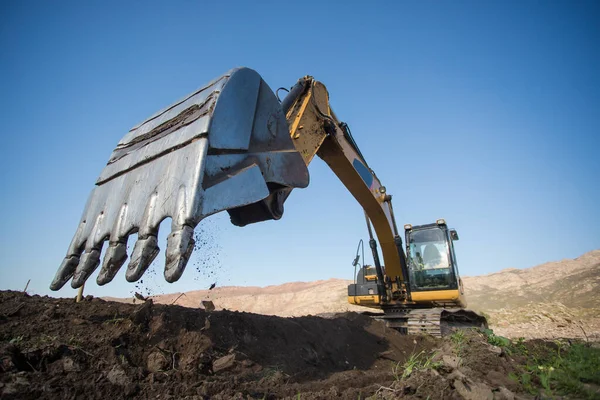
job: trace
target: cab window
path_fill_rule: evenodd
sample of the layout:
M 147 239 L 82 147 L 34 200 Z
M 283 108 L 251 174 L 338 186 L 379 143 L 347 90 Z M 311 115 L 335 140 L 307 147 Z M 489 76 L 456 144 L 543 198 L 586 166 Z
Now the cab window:
M 412 290 L 429 290 L 438 289 L 442 290 L 451 288 L 455 285 L 452 268 L 449 257 L 449 253 L 448 242 L 444 231 L 436 226 L 430 229 L 419 230 L 410 232 L 408 237 L 409 251 L 408 253 L 410 274 Z

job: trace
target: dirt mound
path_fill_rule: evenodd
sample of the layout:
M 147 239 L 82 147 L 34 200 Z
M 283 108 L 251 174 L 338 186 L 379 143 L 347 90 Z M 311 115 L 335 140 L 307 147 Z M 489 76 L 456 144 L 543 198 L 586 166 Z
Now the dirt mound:
M 240 393 L 255 398 L 295 396 L 299 393 L 325 393 L 332 390 L 345 397 L 356 399 L 359 393 L 373 393 L 378 389 L 376 382 L 387 382 L 393 380 L 390 364 L 402 362 L 415 351 L 430 350 L 437 342 L 432 338 L 403 336 L 364 316 L 352 313 L 341 314 L 331 319 L 314 317 L 286 318 L 225 311 L 207 312 L 203 310 L 149 303 L 138 305 L 109 302 L 95 298 L 79 303 L 66 299 L 31 296 L 16 292 L 0 292 L 1 377 L 3 398 L 100 398 L 119 397 L 162 398 L 230 398 Z
M 490 344 L 490 337 L 502 344 L 509 340 L 478 332 L 456 334 L 442 340 L 426 336 L 405 336 L 364 315 L 353 313 L 334 314 L 332 318 L 308 317 L 288 318 L 227 311 L 214 311 L 156 304 L 150 301 L 137 305 L 104 301 L 90 296 L 84 302 L 27 295 L 20 292 L 0 292 L 0 398 L 5 399 L 104 399 L 108 398 L 199 399 L 264 399 L 285 398 L 296 399 L 419 398 L 442 399 L 515 399 L 533 393 L 540 381 L 535 374 L 524 384 L 508 377 L 527 372 L 519 359 L 509 350 Z

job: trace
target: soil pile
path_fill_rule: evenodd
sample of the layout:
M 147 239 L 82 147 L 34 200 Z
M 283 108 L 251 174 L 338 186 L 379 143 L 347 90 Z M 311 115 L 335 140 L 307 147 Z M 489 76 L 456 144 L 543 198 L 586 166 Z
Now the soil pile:
M 471 332 L 439 340 L 428 336 L 405 336 L 364 315 L 353 313 L 335 314 L 330 319 L 312 316 L 287 318 L 221 310 L 212 312 L 173 305 L 160 305 L 149 301 L 137 305 L 105 301 L 90 296 L 80 304 L 72 300 L 27 295 L 20 292 L 0 292 L 0 398 L 5 399 L 82 399 L 131 398 L 148 399 L 270 399 L 281 398 L 300 399 L 360 398 L 499 399 L 534 398 L 528 393 L 537 382 L 530 379 L 528 389 L 508 376 L 518 376 L 523 369 L 523 361 L 500 347 L 490 344 L 483 333 Z
M 72 300 L 27 295 L 17 292 L 0 292 L 1 390 L 4 398 L 36 399 L 43 398 L 95 398 L 99 399 L 128 397 L 147 398 L 231 398 L 240 394 L 244 398 L 268 398 L 293 397 L 300 393 L 312 393 L 322 398 L 328 398 L 330 391 L 356 400 L 360 393 L 374 393 L 379 387 L 376 383 L 392 381 L 391 364 L 405 361 L 415 351 L 429 351 L 437 344 L 433 338 L 403 336 L 366 316 L 350 313 L 342 314 L 330 319 L 315 317 L 287 318 L 226 311 L 207 312 L 201 309 L 154 304 L 150 301 L 139 305 L 109 302 L 96 298 L 77 303 Z

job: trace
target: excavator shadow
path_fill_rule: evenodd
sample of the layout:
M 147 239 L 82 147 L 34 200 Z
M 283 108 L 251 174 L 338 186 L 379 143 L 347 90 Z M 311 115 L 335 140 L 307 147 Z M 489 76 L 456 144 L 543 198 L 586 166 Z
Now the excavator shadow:
M 148 329 L 164 338 L 174 338 L 182 342 L 181 357 L 188 358 L 202 357 L 212 362 L 215 374 L 222 372 L 223 363 L 227 364 L 226 369 L 256 380 L 283 379 L 288 382 L 301 382 L 317 379 L 326 379 L 333 374 L 359 370 L 363 371 L 378 368 L 387 373 L 391 373 L 391 363 L 403 362 L 413 351 L 429 350 L 435 346 L 436 340 L 428 335 L 406 336 L 367 316 L 355 313 L 336 314 L 328 318 L 310 316 L 287 318 L 224 310 L 211 312 L 174 306 L 153 305 L 154 311 Z

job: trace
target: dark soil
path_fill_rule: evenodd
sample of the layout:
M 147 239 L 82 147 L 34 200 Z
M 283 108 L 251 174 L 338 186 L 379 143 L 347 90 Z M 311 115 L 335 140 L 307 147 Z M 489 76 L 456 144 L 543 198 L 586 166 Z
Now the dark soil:
M 278 399 L 331 399 L 401 398 L 418 399 L 496 399 L 533 398 L 510 376 L 521 371 L 523 362 L 518 355 L 490 345 L 482 332 L 468 332 L 459 346 L 451 338 L 437 339 L 427 336 L 405 336 L 364 315 L 353 313 L 337 314 L 329 318 L 315 317 L 285 318 L 227 311 L 207 311 L 168 305 L 157 305 L 149 301 L 139 305 L 110 302 L 88 296 L 84 302 L 0 291 L 0 399 L 7 399 Z M 406 375 L 407 366 L 418 354 L 422 365 Z
M 77 304 L 72 300 L 27 295 L 19 292 L 0 292 L 0 390 L 3 398 L 35 399 L 44 398 L 66 399 L 147 398 L 279 398 L 283 397 L 326 398 L 339 396 L 354 399 L 372 394 L 382 385 L 389 385 L 393 380 L 392 365 L 403 361 L 415 351 L 430 350 L 438 344 L 433 338 L 424 336 L 414 337 L 403 336 L 366 316 L 350 313 L 327 319 L 317 317 L 283 318 L 228 311 L 208 312 L 203 310 L 147 303 L 136 305 L 108 302 L 93 297 Z

